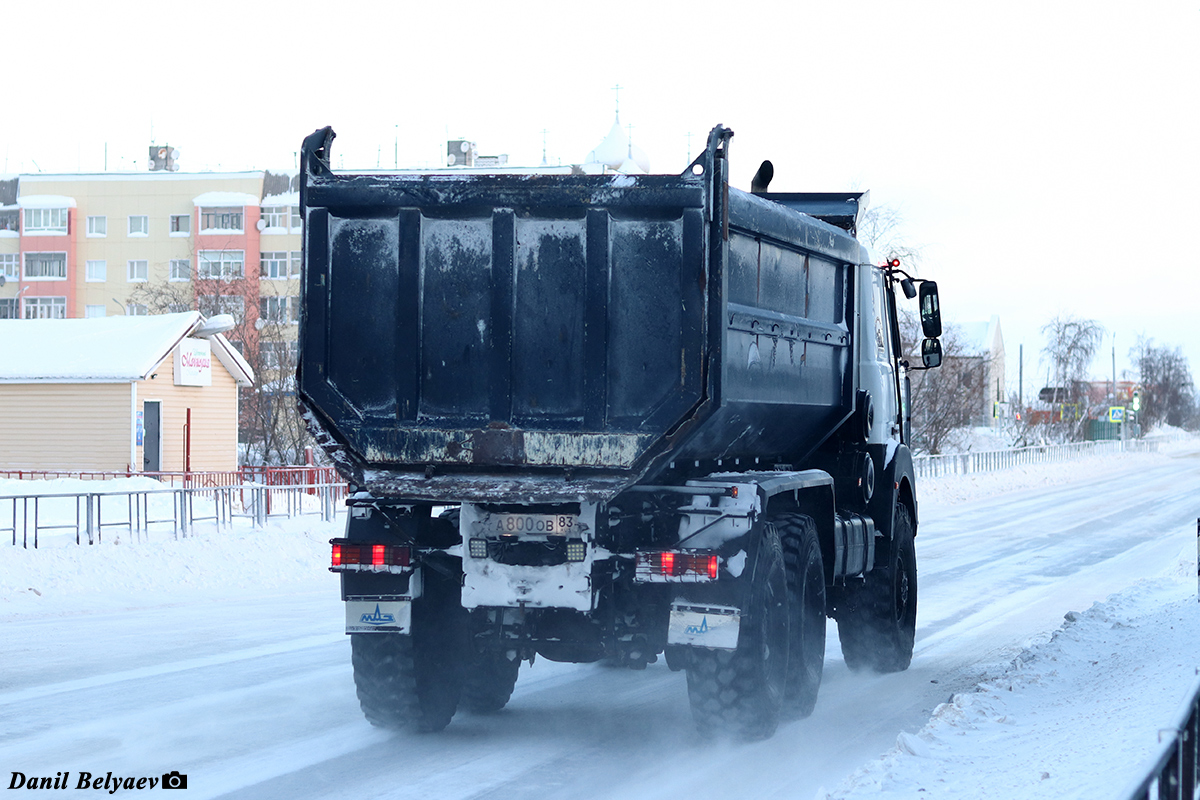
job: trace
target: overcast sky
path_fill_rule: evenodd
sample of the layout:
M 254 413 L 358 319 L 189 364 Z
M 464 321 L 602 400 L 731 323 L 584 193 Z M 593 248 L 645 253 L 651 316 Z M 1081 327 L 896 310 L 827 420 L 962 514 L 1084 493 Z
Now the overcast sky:
M 1011 390 L 1016 390 L 1018 346 L 1025 344 L 1026 391 L 1044 379 L 1039 327 L 1058 313 L 1096 319 L 1109 331 L 1094 376 L 1109 376 L 1114 333 L 1118 371 L 1128 368 L 1128 351 L 1140 333 L 1185 351 L 1195 375 L 1200 368 L 1200 260 L 1197 256 L 1200 71 L 1200 4 L 1193 2 L 797 2 L 353 2 L 206 2 L 201 5 L 61 0 L 5 4 L 5 48 L 9 72 L 0 109 L 1 173 L 98 171 L 107 168 L 143 171 L 149 143 L 178 146 L 182 170 L 292 167 L 302 136 L 323 125 L 335 127 L 334 162 L 346 168 L 440 165 L 447 137 L 472 139 L 484 155 L 507 153 L 513 164 L 549 163 L 581 162 L 613 125 L 618 84 L 620 117 L 657 172 L 681 172 L 716 122 L 731 127 L 733 183 L 745 189 L 763 157 L 776 164 L 775 191 L 871 190 L 872 203 L 900 210 L 908 243 L 920 248 L 922 276 L 938 279 L 946 318 L 966 322 L 999 315 L 1007 344 Z

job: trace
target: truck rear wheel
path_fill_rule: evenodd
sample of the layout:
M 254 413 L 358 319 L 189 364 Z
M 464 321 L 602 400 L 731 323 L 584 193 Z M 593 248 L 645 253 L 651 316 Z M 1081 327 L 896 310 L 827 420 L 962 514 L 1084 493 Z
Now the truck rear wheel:
M 749 740 L 766 738 L 773 734 L 780 719 L 788 673 L 789 593 L 782 544 L 774 526 L 767 524 L 758 551 L 751 576 L 750 601 L 743 613 L 737 650 L 693 648 L 687 669 L 688 692 L 694 720 L 703 735 L 726 735 Z
M 826 638 L 826 602 L 824 569 L 815 522 L 810 517 L 800 514 L 783 514 L 772 519 L 781 538 L 788 585 L 790 629 L 788 664 L 783 705 L 784 717 L 795 719 L 808 717 L 814 710 L 823 674 Z
M 412 634 L 375 633 L 351 634 L 352 662 L 357 694 L 363 714 L 372 725 L 389 729 L 434 732 L 444 729 L 455 714 L 463 687 L 463 664 L 467 651 L 466 613 L 462 610 L 457 583 L 425 566 L 423 595 L 412 603 Z
M 493 652 L 477 653 L 467 669 L 462 700 L 467 710 L 477 714 L 486 714 L 498 712 L 506 706 L 515 687 L 521 662 L 515 658 L 510 660 L 505 652 Z
M 846 664 L 852 670 L 872 669 L 884 673 L 903 671 L 909 667 L 912 658 L 915 636 L 917 600 L 917 577 L 913 523 L 907 506 L 898 502 L 895 507 L 892 539 L 883 565 L 877 564 L 837 616 L 839 637 Z

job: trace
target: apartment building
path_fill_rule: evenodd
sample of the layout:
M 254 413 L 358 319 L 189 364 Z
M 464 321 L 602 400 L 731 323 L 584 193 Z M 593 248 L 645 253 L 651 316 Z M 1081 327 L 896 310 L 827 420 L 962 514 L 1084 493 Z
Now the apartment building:
M 32 174 L 0 181 L 0 319 L 84 318 L 200 310 L 203 314 L 231 313 L 240 324 L 229 337 L 258 367 L 275 368 L 294 346 L 298 309 L 301 226 L 295 176 L 268 172 L 194 173 L 155 171 L 146 173 Z

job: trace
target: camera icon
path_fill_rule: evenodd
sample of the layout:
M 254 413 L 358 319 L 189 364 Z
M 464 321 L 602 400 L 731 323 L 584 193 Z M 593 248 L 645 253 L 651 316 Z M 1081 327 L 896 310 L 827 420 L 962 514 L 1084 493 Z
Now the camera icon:
M 162 775 L 162 789 L 187 789 L 187 775 L 176 770 Z

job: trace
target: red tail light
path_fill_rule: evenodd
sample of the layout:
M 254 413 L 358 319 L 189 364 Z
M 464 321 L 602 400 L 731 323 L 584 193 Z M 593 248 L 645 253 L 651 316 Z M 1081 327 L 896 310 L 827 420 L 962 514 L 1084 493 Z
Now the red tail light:
M 637 580 L 643 582 L 700 582 L 718 579 L 719 557 L 714 553 L 702 552 L 662 551 L 660 552 L 638 552 L 637 557 L 635 575 Z
M 388 572 L 399 572 L 411 567 L 411 548 L 403 545 L 369 544 L 350 543 L 343 540 L 332 540 L 331 570 L 358 570 Z

